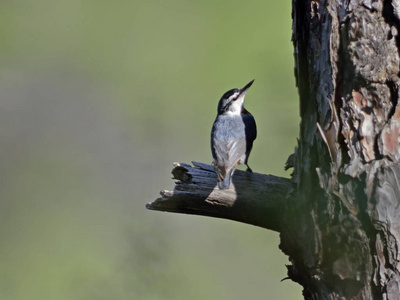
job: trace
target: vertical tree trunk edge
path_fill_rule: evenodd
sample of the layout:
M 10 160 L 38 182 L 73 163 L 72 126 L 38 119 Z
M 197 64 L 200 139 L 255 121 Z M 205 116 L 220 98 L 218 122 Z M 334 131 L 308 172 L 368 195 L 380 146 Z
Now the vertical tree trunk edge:
M 400 169 L 398 162 L 400 155 L 400 109 L 398 105 L 399 89 L 399 61 L 400 2 L 387 0 L 341 1 L 334 0 L 308 1 L 292 0 L 293 36 L 296 83 L 299 91 L 301 123 L 299 141 L 295 156 L 295 167 L 293 181 L 298 197 L 295 201 L 288 201 L 281 238 L 281 250 L 289 256 L 292 263 L 288 268 L 289 277 L 304 287 L 303 295 L 307 299 L 398 299 L 400 293 L 399 250 L 400 226 Z

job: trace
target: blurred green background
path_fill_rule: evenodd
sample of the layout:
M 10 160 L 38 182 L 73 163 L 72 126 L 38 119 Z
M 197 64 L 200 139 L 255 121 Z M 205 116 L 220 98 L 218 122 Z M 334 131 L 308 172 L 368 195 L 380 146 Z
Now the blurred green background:
M 0 88 L 1 92 L 0 127 L 1 164 L 0 251 L 0 299 L 251 299 L 302 299 L 300 286 L 288 280 L 280 282 L 286 275 L 287 257 L 279 252 L 279 234 L 256 227 L 225 220 L 147 211 L 144 204 L 157 198 L 159 190 L 174 187 L 170 172 L 174 161 L 189 162 L 193 160 L 211 163 L 209 136 L 219 97 L 229 89 L 242 86 L 255 77 L 255 83 L 247 94 L 246 107 L 255 116 L 259 133 L 249 162 L 255 172 L 287 176 L 282 167 L 293 150 L 298 132 L 298 99 L 294 81 L 291 36 L 290 1 L 231 0 L 171 1 L 151 0 L 115 1 L 65 0 L 54 1 L 2 0 L 0 14 Z

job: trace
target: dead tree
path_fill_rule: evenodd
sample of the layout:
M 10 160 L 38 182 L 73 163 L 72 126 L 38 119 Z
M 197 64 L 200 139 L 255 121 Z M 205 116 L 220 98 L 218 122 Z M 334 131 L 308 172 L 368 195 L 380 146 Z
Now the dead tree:
M 306 299 L 399 299 L 400 289 L 400 109 L 399 102 L 400 0 L 293 0 L 293 37 L 296 79 L 299 93 L 301 122 L 299 140 L 292 160 L 294 171 L 291 180 L 267 175 L 237 172 L 233 178 L 234 189 L 220 192 L 216 186 L 216 177 L 211 166 L 197 164 L 196 168 L 183 164 L 174 166 L 173 175 L 178 181 L 173 191 L 162 191 L 162 197 L 146 206 L 150 209 L 222 217 L 256 225 L 279 232 L 281 239 L 280 249 L 290 257 L 291 264 L 288 268 L 288 277 L 303 286 L 303 294 Z

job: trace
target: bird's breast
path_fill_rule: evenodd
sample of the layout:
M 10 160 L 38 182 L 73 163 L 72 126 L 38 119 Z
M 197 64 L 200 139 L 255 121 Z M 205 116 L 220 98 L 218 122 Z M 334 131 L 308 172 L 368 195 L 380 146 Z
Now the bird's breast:
M 219 115 L 216 119 L 213 126 L 213 138 L 217 140 L 238 139 L 245 135 L 245 125 L 243 121 L 241 116 L 233 115 Z

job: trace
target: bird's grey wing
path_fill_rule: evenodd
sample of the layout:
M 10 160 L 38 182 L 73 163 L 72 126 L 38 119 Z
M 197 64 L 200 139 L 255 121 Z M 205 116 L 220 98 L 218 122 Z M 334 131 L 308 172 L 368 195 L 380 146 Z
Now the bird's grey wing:
M 226 176 L 226 174 L 231 172 L 233 168 L 235 168 L 238 163 L 245 163 L 240 161 L 242 157 L 246 150 L 246 144 L 244 136 L 240 138 L 233 140 L 232 139 L 228 140 L 221 140 L 213 143 L 213 150 L 215 154 L 214 162 L 216 167 L 218 171 L 219 180 L 223 180 Z

